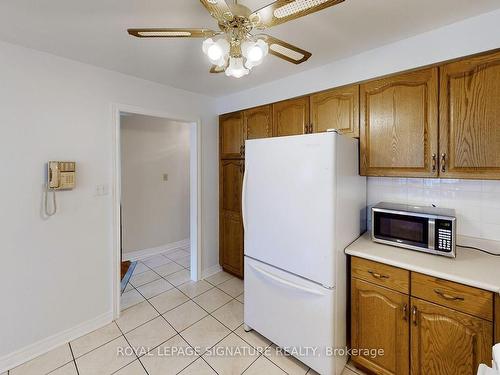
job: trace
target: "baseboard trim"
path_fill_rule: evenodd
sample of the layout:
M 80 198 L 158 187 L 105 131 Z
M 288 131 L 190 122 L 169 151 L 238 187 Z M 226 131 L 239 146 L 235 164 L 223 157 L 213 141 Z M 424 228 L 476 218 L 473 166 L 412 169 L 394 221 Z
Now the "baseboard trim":
M 190 245 L 190 238 L 156 247 L 143 249 L 134 251 L 133 252 L 123 253 L 123 260 L 128 261 L 135 261 L 139 260 L 155 255 L 168 251 L 184 248 Z
M 212 266 L 202 271 L 202 279 L 206 278 L 215 274 L 223 270 L 221 266 L 217 264 L 217 265 Z
M 78 338 L 104 326 L 112 321 L 113 315 L 112 310 L 97 317 L 54 335 L 41 340 L 0 358 L 0 373 L 4 373 L 30 360 L 48 352 L 51 350 Z

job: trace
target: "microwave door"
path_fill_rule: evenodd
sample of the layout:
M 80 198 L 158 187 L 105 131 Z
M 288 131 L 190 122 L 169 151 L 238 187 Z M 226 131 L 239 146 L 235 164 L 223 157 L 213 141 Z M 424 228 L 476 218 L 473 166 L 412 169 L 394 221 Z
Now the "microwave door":
M 373 231 L 372 236 L 380 242 L 392 243 L 411 248 L 429 248 L 430 236 L 434 236 L 434 223 L 428 223 L 432 219 L 425 217 L 408 215 L 386 212 L 382 211 L 373 211 Z M 434 248 L 434 243 L 431 244 Z

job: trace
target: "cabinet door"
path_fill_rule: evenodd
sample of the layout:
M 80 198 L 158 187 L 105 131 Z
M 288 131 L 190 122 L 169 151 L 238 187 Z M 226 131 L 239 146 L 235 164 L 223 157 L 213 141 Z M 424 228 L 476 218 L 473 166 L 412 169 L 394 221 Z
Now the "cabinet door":
M 308 133 L 309 121 L 309 97 L 300 97 L 302 98 L 293 99 L 273 104 L 273 136 L 283 136 L 303 134 Z
M 244 164 L 244 160 L 222 160 L 220 164 L 220 207 L 219 224 L 220 228 L 219 239 L 219 261 L 221 265 L 225 270 L 238 276 L 243 278 L 243 227 L 241 213 L 241 198 L 242 180 Z
M 469 58 L 442 66 L 440 72 L 440 156 L 442 160 L 440 171 L 441 177 L 465 178 L 500 179 L 500 52 L 492 54 Z
M 353 361 L 376 373 L 385 375 L 394 374 L 400 375 L 409 374 L 409 300 L 409 296 L 404 294 L 381 287 L 367 282 L 352 278 L 351 293 L 351 340 L 353 349 L 384 349 L 384 355 L 376 356 L 361 353 L 357 356 L 352 356 Z
M 244 111 L 244 139 L 251 139 L 271 137 L 272 135 L 272 113 L 270 105 L 254 108 Z
M 243 112 L 237 112 L 220 116 L 219 123 L 219 136 L 220 158 L 241 158 L 243 155 L 243 134 L 244 130 L 243 121 Z
M 329 129 L 337 129 L 339 133 L 354 137 L 359 137 L 359 85 L 351 85 L 319 93 L 311 96 L 311 117 L 313 132 L 323 132 Z
M 360 129 L 361 159 L 361 174 L 369 176 L 397 176 L 420 177 L 434 177 L 438 175 L 437 167 L 438 137 L 438 74 L 437 67 L 414 72 L 397 75 L 365 83 L 360 86 Z
M 421 300 L 416 298 L 412 298 L 411 351 L 412 375 L 473 375 L 477 373 L 477 369 L 480 363 L 491 364 L 491 349 L 493 342 L 493 330 L 492 323 L 487 321 Z

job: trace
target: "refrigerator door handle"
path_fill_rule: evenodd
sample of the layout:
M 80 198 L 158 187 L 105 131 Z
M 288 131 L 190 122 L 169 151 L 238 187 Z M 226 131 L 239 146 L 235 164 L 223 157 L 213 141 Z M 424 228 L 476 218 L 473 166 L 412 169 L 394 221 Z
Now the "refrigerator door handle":
M 243 229 L 245 232 L 246 228 L 246 222 L 245 218 L 246 214 L 246 192 L 247 172 L 247 168 L 245 168 L 243 177 L 242 188 L 242 197 L 241 201 L 242 207 L 241 206 L 242 213 L 242 217 Z
M 276 282 L 294 289 L 297 289 L 307 293 L 320 296 L 324 296 L 324 293 L 321 292 L 313 289 L 302 286 L 281 278 L 269 272 L 264 270 L 259 267 L 254 265 L 255 264 L 250 264 L 250 265 L 254 270 L 263 275 L 275 281 Z

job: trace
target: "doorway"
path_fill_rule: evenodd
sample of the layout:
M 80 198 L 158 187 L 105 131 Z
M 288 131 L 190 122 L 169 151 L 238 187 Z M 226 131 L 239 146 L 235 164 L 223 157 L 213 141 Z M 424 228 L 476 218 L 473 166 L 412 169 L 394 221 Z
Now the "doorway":
M 200 233 L 200 220 L 199 121 L 127 106 L 114 106 L 114 182 L 113 186 L 114 208 L 114 268 L 113 308 L 115 318 L 119 317 L 120 311 L 142 301 L 169 288 L 191 280 L 198 281 L 201 274 Z

